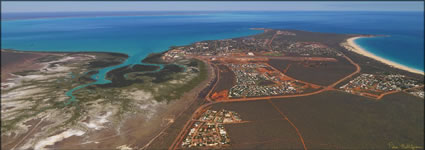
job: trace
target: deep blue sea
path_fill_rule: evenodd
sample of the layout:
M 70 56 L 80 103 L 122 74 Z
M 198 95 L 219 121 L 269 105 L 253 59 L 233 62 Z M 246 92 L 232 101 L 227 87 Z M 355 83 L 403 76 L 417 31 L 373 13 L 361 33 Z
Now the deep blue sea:
M 173 45 L 183 45 L 202 40 L 223 39 L 254 34 L 260 32 L 248 29 L 252 27 L 259 27 L 285 29 L 295 29 L 321 32 L 344 33 L 377 34 L 389 35 L 391 37 L 385 37 L 361 39 L 356 42 L 369 51 L 377 55 L 420 70 L 424 71 L 424 12 L 300 12 L 291 12 L 158 12 L 120 12 L 116 13 L 108 12 L 86 13 L 82 12 L 66 13 L 2 13 L 1 31 L 1 48 L 10 48 L 20 50 L 53 51 L 97 51 L 120 52 L 142 57 L 149 53 L 162 51 Z
M 129 54 L 130 58 L 122 65 L 111 67 L 101 70 L 97 83 L 108 83 L 103 77 L 107 71 L 124 65 L 138 63 L 150 53 L 163 51 L 174 45 L 185 45 L 196 41 L 232 38 L 260 33 L 262 31 L 252 30 L 248 28 L 257 28 L 294 29 L 321 32 L 371 34 L 390 35 L 386 37 L 364 38 L 355 41 L 367 50 L 377 55 L 407 66 L 424 71 L 424 12 L 343 12 L 339 11 L 333 12 L 287 11 L 285 12 L 189 12 L 185 13 L 179 12 L 128 12 L 116 14 L 110 12 L 86 13 L 59 13 L 55 14 L 41 13 L 18 13 L 12 14 L 2 13 L 1 30 L 1 48 L 7 48 L 19 50 L 44 51 L 92 51 L 119 52 Z

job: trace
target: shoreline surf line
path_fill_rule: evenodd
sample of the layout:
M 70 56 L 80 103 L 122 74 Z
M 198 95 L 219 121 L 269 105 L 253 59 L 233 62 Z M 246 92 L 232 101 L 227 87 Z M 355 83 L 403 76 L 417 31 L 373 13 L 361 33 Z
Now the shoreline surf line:
M 355 52 L 359 54 L 373 59 L 388 65 L 392 67 L 407 71 L 413 73 L 417 74 L 424 75 L 424 72 L 420 70 L 395 62 L 384 58 L 373 53 L 368 51 L 355 42 L 356 39 L 363 38 L 369 38 L 371 37 L 359 36 L 355 36 L 357 37 L 352 37 L 347 39 L 346 42 L 347 40 L 348 45 L 352 47 L 351 51 Z

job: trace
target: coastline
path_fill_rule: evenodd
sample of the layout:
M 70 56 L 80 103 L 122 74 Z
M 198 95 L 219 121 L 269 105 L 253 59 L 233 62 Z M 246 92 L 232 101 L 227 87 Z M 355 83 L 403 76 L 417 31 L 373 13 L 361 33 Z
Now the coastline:
M 348 45 L 352 47 L 354 49 L 350 49 L 353 51 L 359 54 L 373 59 L 388 65 L 392 67 L 407 71 L 413 73 L 417 74 L 424 75 L 424 72 L 407 66 L 400 64 L 376 55 L 364 49 L 357 44 L 355 42 L 356 39 L 362 38 L 366 38 L 368 37 L 360 36 L 355 36 L 357 37 L 352 37 L 347 39 L 347 41 Z
M 96 53 L 94 54 L 102 53 L 106 54 L 122 56 L 123 57 L 127 57 L 128 59 L 129 55 L 128 54 L 119 52 L 113 52 L 91 51 L 42 51 L 28 50 L 24 50 L 10 49 L 6 48 L 4 49 L 0 49 L 2 53 L 3 52 L 8 52 L 25 53 L 44 53 L 49 54 L 47 53 L 54 54 L 83 54 Z

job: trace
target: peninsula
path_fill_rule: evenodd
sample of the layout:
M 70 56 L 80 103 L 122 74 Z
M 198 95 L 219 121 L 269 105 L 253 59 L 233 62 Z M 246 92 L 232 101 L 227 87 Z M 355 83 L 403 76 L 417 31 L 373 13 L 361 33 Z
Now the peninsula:
M 99 69 L 123 64 L 127 58 L 125 54 L 84 52 L 73 53 L 31 52 L 8 50 L 2 50 L 2 55 L 14 56 L 6 66 L 2 66 L 2 149 L 84 149 L 209 149 L 311 149 L 385 149 L 398 148 L 423 149 L 424 94 L 423 73 L 415 72 L 388 62 L 368 53 L 354 43 L 355 38 L 372 35 L 322 33 L 306 31 L 254 28 L 265 32 L 250 36 L 227 39 L 201 41 L 182 46 L 174 46 L 166 51 L 149 55 L 138 64 L 121 66 L 106 73 L 106 79 L 112 82 L 101 84 L 89 84 L 97 81 L 96 76 Z M 85 86 L 73 92 L 74 100 L 68 104 L 70 98 L 67 92 L 81 85 Z M 15 66 L 27 66 L 17 70 Z M 3 68 L 10 68 L 4 73 Z

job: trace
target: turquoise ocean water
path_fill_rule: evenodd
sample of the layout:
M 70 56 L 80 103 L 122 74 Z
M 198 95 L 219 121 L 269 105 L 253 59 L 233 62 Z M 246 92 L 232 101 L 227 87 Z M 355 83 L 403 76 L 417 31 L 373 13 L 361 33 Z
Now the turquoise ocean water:
M 342 33 L 376 34 L 390 35 L 386 37 L 366 38 L 355 41 L 369 51 L 379 56 L 419 70 L 424 70 L 424 12 L 306 12 L 297 12 L 194 12 L 182 13 L 128 12 L 123 16 L 108 16 L 112 13 L 100 13 L 56 14 L 27 14 L 23 13 L 15 14 L 8 14 L 2 13 L 2 18 L 8 18 L 1 21 L 1 48 L 9 48 L 19 50 L 44 51 L 93 51 L 126 53 L 131 57 L 123 64 L 105 68 L 100 70 L 99 74 L 92 76 L 98 80 L 93 84 L 101 84 L 111 82 L 104 78 L 108 71 L 130 64 L 137 64 L 150 53 L 163 51 L 174 45 L 184 45 L 203 40 L 211 40 L 231 38 L 256 34 L 262 31 L 252 30 L 248 28 L 259 28 L 294 29 L 321 32 Z M 74 91 L 89 85 L 84 85 L 67 92 L 70 97 Z

